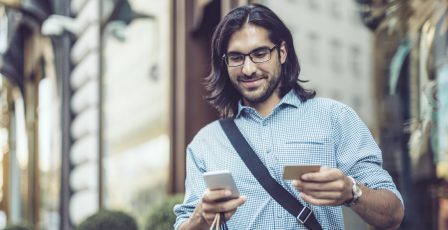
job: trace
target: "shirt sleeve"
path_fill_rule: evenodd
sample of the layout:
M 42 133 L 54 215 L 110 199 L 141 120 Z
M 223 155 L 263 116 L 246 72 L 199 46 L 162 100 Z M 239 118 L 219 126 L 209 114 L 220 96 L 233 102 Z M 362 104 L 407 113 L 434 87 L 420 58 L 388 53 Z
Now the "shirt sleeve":
M 353 110 L 347 106 L 343 105 L 337 112 L 335 124 L 335 132 L 336 156 L 338 160 L 338 167 L 347 175 L 349 175 L 372 189 L 386 189 L 391 191 L 400 199 L 403 205 L 403 200 L 392 179 L 388 172 L 382 168 L 382 153 L 372 136 L 369 129 L 365 124 Z
M 199 157 L 194 154 L 192 149 L 188 146 L 186 153 L 186 170 L 185 191 L 185 195 L 183 203 L 178 205 L 174 206 L 173 210 L 176 215 L 176 221 L 174 225 L 174 229 L 178 229 L 181 224 L 189 218 L 190 218 L 197 204 L 201 198 L 206 188 L 205 184 L 202 177 L 202 173 L 205 171 L 202 162 Z

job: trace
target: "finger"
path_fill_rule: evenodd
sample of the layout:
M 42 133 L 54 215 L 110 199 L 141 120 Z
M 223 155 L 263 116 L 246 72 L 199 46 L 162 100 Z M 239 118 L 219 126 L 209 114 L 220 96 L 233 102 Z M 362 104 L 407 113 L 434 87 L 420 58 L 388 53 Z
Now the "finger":
M 225 216 L 221 216 L 221 213 L 209 214 L 208 215 L 209 217 L 213 216 L 213 220 L 211 222 L 207 221 L 207 224 L 211 226 L 213 226 L 217 221 L 223 223 L 227 221 L 232 217 L 235 212 L 236 211 L 231 211 L 233 212 L 227 212 L 223 213 L 224 215 Z
M 222 189 L 216 190 L 209 190 L 207 189 L 203 195 L 202 200 L 204 202 L 208 202 L 208 203 L 226 199 L 230 198 L 231 194 L 231 191 Z
M 325 167 L 322 167 L 319 172 L 313 172 L 307 173 L 302 175 L 300 179 L 306 181 L 314 181 L 325 182 L 333 180 L 339 177 L 339 173 L 340 174 L 338 169 L 329 168 Z
M 215 213 L 209 212 L 203 212 L 203 216 L 205 220 L 206 220 L 209 225 L 212 225 L 214 221 L 215 222 L 218 215 L 216 215 L 222 213 L 220 212 Z M 229 211 L 224 213 L 225 221 L 230 220 L 232 216 L 236 213 L 236 209 Z M 221 220 L 221 222 L 224 221 L 224 220 Z
M 301 191 L 334 191 L 341 192 L 345 191 L 346 186 L 344 180 L 335 180 L 337 181 L 325 182 L 306 182 L 300 181 L 296 182 L 295 186 Z
M 223 201 L 217 202 L 202 202 L 202 210 L 205 212 L 210 213 L 229 212 L 236 210 L 237 208 L 245 202 L 246 198 L 247 197 L 242 196 L 240 197 L 231 199 Z
M 309 173 L 302 175 L 301 180 L 304 181 L 323 182 L 328 182 L 340 179 L 344 177 L 344 173 L 341 170 L 333 168 L 322 167 L 320 171 L 319 172 Z
M 330 199 L 322 199 L 316 198 L 307 194 L 303 193 L 300 193 L 300 195 L 304 201 L 310 203 L 314 205 L 321 206 L 330 206 L 339 205 L 338 201 Z
M 214 221 L 215 222 L 216 220 L 216 213 L 212 213 L 202 212 L 202 217 L 204 218 L 208 225 L 212 225 Z
M 236 211 L 237 210 L 232 210 L 234 211 L 226 212 L 224 216 L 225 216 L 225 221 L 230 220 L 230 219 L 234 214 Z
M 217 213 L 219 213 L 223 212 L 226 220 L 229 220 L 233 215 L 236 211 L 239 206 L 243 204 L 244 204 L 247 199 L 245 196 L 241 196 L 238 198 L 221 202 L 210 203 L 206 203 L 202 202 L 201 205 L 201 213 L 204 219 L 206 220 L 207 224 L 211 225 L 213 222 L 215 218 Z M 236 207 L 234 208 L 230 208 L 234 206 Z M 226 210 L 228 211 L 223 211 Z
M 338 201 L 343 199 L 343 195 L 341 192 L 327 191 L 303 191 L 302 193 L 306 195 L 310 196 L 316 199 L 331 200 L 333 200 Z

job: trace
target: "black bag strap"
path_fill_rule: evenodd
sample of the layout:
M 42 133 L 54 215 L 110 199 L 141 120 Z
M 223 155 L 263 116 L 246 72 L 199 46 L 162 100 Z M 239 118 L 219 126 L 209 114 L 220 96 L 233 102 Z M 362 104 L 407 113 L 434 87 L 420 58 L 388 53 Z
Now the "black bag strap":
M 272 177 L 265 166 L 250 146 L 232 119 L 224 119 L 220 120 L 220 124 L 231 143 L 253 175 L 267 192 L 284 208 L 295 217 L 301 223 L 311 230 L 323 230 L 309 207 L 304 206 Z

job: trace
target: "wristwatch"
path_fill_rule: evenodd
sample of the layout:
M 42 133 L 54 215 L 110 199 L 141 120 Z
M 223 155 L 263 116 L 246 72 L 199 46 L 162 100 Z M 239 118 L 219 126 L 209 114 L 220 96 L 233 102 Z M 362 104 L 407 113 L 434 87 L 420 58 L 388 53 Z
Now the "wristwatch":
M 345 203 L 344 205 L 348 207 L 349 207 L 354 204 L 356 204 L 360 197 L 362 196 L 361 183 L 357 181 L 352 177 L 351 176 L 347 176 L 352 182 L 352 190 L 353 198 Z

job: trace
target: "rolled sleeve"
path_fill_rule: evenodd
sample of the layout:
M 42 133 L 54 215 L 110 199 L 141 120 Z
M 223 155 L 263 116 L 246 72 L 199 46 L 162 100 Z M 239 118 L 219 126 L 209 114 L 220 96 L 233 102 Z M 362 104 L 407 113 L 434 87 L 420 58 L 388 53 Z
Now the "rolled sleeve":
M 192 149 L 189 147 L 187 148 L 186 163 L 186 171 L 187 169 L 185 184 L 185 193 L 184 202 L 175 206 L 173 210 L 177 217 L 174 226 L 175 229 L 178 229 L 181 224 L 185 221 L 190 218 L 195 208 L 206 188 L 205 184 L 202 177 L 202 173 L 204 172 L 203 165 L 198 157 L 194 154 Z
M 403 205 L 403 200 L 392 179 L 388 172 L 382 168 L 382 154 L 380 149 L 373 138 L 367 126 L 352 109 L 344 105 L 337 111 L 339 112 L 338 119 L 335 123 L 336 127 L 335 131 L 336 155 L 338 159 L 338 167 L 347 174 L 364 184 L 371 189 L 387 189 L 394 193 L 400 200 Z

